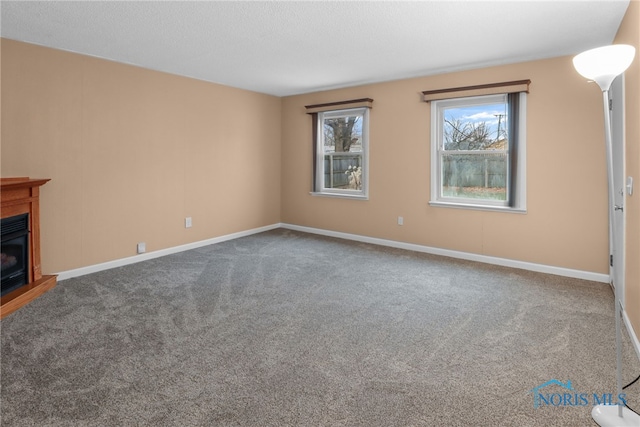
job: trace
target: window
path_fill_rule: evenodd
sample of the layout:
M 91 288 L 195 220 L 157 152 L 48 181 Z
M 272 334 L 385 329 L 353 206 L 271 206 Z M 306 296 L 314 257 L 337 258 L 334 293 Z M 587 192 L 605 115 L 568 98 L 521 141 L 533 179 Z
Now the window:
M 316 158 L 316 192 L 366 196 L 366 181 L 367 169 L 366 161 L 367 147 L 367 139 L 368 109 L 363 107 L 358 109 L 340 110 L 318 113 L 318 140 Z
M 431 205 L 521 211 L 525 211 L 525 109 L 526 93 L 497 94 L 432 101 L 431 112 L 432 133 L 431 138 Z
M 314 172 L 313 194 L 366 199 L 368 195 L 368 133 L 369 111 L 371 107 L 372 100 L 368 98 L 327 104 L 307 106 L 307 112 L 313 116 Z

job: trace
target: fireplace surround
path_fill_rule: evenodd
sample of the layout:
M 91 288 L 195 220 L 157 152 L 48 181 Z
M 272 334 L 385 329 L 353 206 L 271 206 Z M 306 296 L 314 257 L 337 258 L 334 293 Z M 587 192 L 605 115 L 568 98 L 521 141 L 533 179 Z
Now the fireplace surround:
M 0 319 L 30 302 L 55 286 L 57 282 L 57 275 L 43 275 L 41 271 L 40 258 L 40 221 L 39 188 L 50 180 L 48 179 L 31 179 L 27 177 L 0 178 L 0 233 L 2 242 L 2 268 L 0 306 Z

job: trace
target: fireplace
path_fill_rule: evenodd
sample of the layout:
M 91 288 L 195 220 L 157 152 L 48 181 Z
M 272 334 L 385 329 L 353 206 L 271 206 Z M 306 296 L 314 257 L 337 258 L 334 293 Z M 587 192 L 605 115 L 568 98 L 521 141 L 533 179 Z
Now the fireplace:
M 43 275 L 41 270 L 40 247 L 40 222 L 39 189 L 50 179 L 33 179 L 26 177 L 0 178 L 0 218 L 1 272 L 0 319 L 12 313 L 54 287 L 57 282 L 57 275 Z
M 1 296 L 29 283 L 28 282 L 28 262 L 29 214 L 23 214 L 0 220 L 0 239 L 1 252 L 0 256 L 1 274 L 0 280 L 1 286 Z

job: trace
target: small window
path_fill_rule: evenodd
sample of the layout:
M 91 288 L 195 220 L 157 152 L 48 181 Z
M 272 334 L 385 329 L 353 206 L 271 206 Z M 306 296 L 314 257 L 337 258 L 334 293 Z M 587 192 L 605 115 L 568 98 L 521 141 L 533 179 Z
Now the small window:
M 512 93 L 432 101 L 431 114 L 432 127 L 431 204 L 458 207 L 525 211 L 525 155 L 524 127 L 525 93 Z
M 317 113 L 317 121 L 316 132 L 314 192 L 329 195 L 337 195 L 367 198 L 368 182 L 368 128 L 369 108 L 355 108 L 350 109 L 327 111 Z

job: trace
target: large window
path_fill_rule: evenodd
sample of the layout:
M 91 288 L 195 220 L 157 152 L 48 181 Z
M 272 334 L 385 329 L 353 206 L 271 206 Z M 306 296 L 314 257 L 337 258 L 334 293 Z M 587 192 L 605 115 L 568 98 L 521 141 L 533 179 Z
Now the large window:
M 314 192 L 322 194 L 366 198 L 368 187 L 368 129 L 369 107 L 325 111 L 317 113 L 315 131 L 315 161 Z
M 432 132 L 431 139 L 432 152 L 431 171 L 431 205 L 525 211 L 525 205 L 525 120 L 525 92 L 437 100 L 432 102 L 431 111 Z

